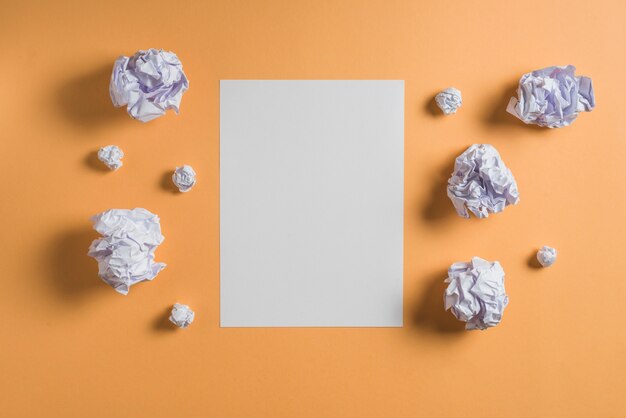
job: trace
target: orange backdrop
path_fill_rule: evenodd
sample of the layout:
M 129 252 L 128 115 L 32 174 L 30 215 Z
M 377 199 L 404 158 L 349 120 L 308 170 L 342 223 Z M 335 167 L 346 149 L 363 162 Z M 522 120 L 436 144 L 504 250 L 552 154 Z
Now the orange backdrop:
M 493 1 L 324 0 L 122 1 L 0 1 L 1 94 L 3 194 L 0 210 L 3 340 L 0 346 L 0 415 L 8 417 L 503 417 L 626 417 L 626 340 L 624 263 L 626 193 L 624 100 L 626 6 L 620 0 L 515 2 Z M 219 329 L 219 83 L 220 79 L 406 79 L 406 165 L 404 327 L 397 329 Z M 99 281 L 95 262 L 85 255 L 94 233 L 88 217 L 105 209 L 144 207 L 160 215 L 165 240 L 156 257 L 169 265 L 153 282 L 134 287 L 126 298 Z M 108 94 L 108 77 L 116 56 L 152 47 L 176 51 L 191 82 L 179 116 L 171 114 L 144 125 L 128 118 L 124 109 L 113 109 Z M 598 106 L 565 129 L 549 130 L 526 126 L 505 112 L 505 106 L 521 74 L 544 66 L 570 64 L 594 80 Z M 493 143 L 517 178 L 522 203 L 486 220 L 457 218 L 444 192 L 454 157 L 472 143 Z M 510 302 L 500 326 L 483 332 L 466 332 L 442 307 L 443 280 L 448 265 L 476 255 L 503 263 Z M 443 117 L 431 106 L 434 93 L 451 85 L 463 90 L 464 105 L 455 116 Z M 172 193 L 168 177 L 175 166 L 187 163 L 195 167 L 200 180 L 192 193 Z M 165 321 L 169 307 L 179 300 L 195 309 L 197 320 L 187 331 L 175 330 Z M 118 144 L 126 153 L 122 170 L 112 173 L 102 169 L 93 154 L 105 144 Z M 551 269 L 537 269 L 531 261 L 537 248 L 546 243 L 559 249 L 559 260 Z

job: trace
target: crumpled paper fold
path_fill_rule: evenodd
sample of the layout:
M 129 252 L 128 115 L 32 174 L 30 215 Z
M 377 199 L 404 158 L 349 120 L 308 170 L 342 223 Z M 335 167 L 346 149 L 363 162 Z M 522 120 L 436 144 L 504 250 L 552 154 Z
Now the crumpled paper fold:
M 186 328 L 194 321 L 195 313 L 187 305 L 176 303 L 173 307 L 170 315 L 169 320 L 175 325 L 180 328 Z
M 523 75 L 520 80 L 517 94 L 518 98 L 512 97 L 507 107 L 507 111 L 527 124 L 533 124 L 543 127 L 558 128 L 570 125 L 577 118 L 579 113 L 591 111 L 596 106 L 592 81 L 589 77 L 581 76 L 575 76 L 575 66 L 569 65 L 567 66 L 553 66 L 531 72 Z
M 131 57 L 121 56 L 116 60 L 113 69 L 109 89 L 111 98 L 115 107 L 127 106 L 127 111 L 130 116 L 143 122 L 147 122 L 165 114 L 166 110 L 173 109 L 178 114 L 183 93 L 189 88 L 189 82 L 183 70 L 182 64 L 175 53 L 154 49 L 140 50 Z
M 117 292 L 126 295 L 132 285 L 147 280 L 152 280 L 167 264 L 154 261 L 154 253 L 157 247 L 163 242 L 164 238 L 161 232 L 159 217 L 145 209 L 137 208 L 132 210 L 124 209 L 112 209 L 96 215 L 92 219 L 95 229 L 103 236 L 93 241 L 87 254 L 98 261 L 99 276 L 102 280 L 114 288 Z
M 469 211 L 479 218 L 486 218 L 491 213 L 501 212 L 506 206 L 511 204 L 516 205 L 519 201 L 519 194 L 516 182 L 511 171 L 505 165 L 498 152 L 493 146 L 486 144 L 474 144 L 456 158 L 454 171 L 448 181 L 447 194 L 451 200 L 459 216 L 470 218 Z
M 473 257 L 471 262 L 461 262 L 455 263 L 448 269 L 448 276 L 445 280 L 448 286 L 444 294 L 444 302 L 445 310 L 450 310 L 457 319 L 466 322 L 465 330 L 484 329 L 498 325 L 502 318 L 503 312 L 508 303 L 508 297 L 505 291 L 504 280 L 505 274 L 499 262 L 491 262 L 478 257 Z

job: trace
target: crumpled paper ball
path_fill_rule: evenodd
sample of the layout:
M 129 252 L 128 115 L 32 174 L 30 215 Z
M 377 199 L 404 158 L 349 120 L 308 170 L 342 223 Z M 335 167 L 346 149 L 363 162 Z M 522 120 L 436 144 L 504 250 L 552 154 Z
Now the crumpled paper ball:
M 543 246 L 537 253 L 537 259 L 540 264 L 544 267 L 548 267 L 552 265 L 556 261 L 557 255 L 557 249 L 547 246 Z
M 132 285 L 147 280 L 152 280 L 167 264 L 154 261 L 154 253 L 157 247 L 163 242 L 164 238 L 161 232 L 159 217 L 145 209 L 137 208 L 132 210 L 124 209 L 112 209 L 96 215 L 91 219 L 94 223 L 94 229 L 103 236 L 93 241 L 87 254 L 97 260 L 100 278 L 120 293 L 126 295 Z
M 193 311 L 189 307 L 189 306 L 177 303 L 173 306 L 169 319 L 174 325 L 180 328 L 186 328 L 193 322 L 195 315 Z
M 443 112 L 446 115 L 454 114 L 457 110 L 462 104 L 462 96 L 460 91 L 455 88 L 451 87 L 444 90 L 436 95 L 435 100 L 438 106 Z
M 99 149 L 98 154 L 98 159 L 105 164 L 108 168 L 112 170 L 116 170 L 120 168 L 123 164 L 121 160 L 124 156 L 124 152 L 120 148 L 115 145 L 108 145 Z
M 558 128 L 570 125 L 577 117 L 580 112 L 593 110 L 595 103 L 593 86 L 590 78 L 583 76 L 575 76 L 575 66 L 570 65 L 566 66 L 553 66 L 531 72 L 523 75 L 520 80 L 517 94 L 518 98 L 512 97 L 507 107 L 507 111 L 527 124 L 533 124 L 543 127 Z
M 511 171 L 505 165 L 496 149 L 492 146 L 487 144 L 474 144 L 456 158 L 454 171 L 448 181 L 447 194 L 454 206 L 458 215 L 466 218 L 470 217 L 468 210 L 479 218 L 486 218 L 491 213 L 501 212 L 506 206 L 511 204 L 516 205 L 519 201 L 519 194 L 516 182 Z
M 466 323 L 465 330 L 484 329 L 498 325 L 502 318 L 503 312 L 508 303 L 508 297 L 505 291 L 504 280 L 505 274 L 499 262 L 490 262 L 478 257 L 473 257 L 471 262 L 460 262 L 452 264 L 448 271 L 448 276 L 445 280 L 448 286 L 444 294 L 444 300 L 445 310 L 450 310 L 457 319 Z
M 173 108 L 178 115 L 183 93 L 189 88 L 189 82 L 184 73 L 182 65 L 176 54 L 162 50 L 150 49 L 146 51 L 140 50 L 131 57 L 121 56 L 115 61 L 110 82 L 110 95 L 115 107 L 127 106 L 127 111 L 130 116 L 143 122 L 147 122 L 165 114 L 166 110 Z
M 190 190 L 195 185 L 196 181 L 196 174 L 192 167 L 188 165 L 184 165 L 181 167 L 177 167 L 172 177 L 173 182 L 180 192 L 186 192 Z

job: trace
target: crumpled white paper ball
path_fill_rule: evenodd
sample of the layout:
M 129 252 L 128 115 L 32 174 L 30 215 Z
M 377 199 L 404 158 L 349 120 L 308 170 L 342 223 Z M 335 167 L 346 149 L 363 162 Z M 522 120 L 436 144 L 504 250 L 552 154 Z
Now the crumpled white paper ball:
M 177 167 L 173 175 L 172 176 L 172 180 L 180 192 L 186 192 L 190 190 L 195 185 L 196 181 L 196 174 L 192 167 L 188 165 L 184 165 L 181 167 Z
M 99 149 L 98 154 L 98 159 L 105 164 L 108 168 L 112 170 L 116 170 L 120 168 L 123 164 L 121 160 L 124 156 L 124 152 L 116 145 L 108 145 Z
M 109 90 L 114 106 L 119 107 L 126 105 L 128 114 L 133 118 L 145 122 L 152 120 L 165 114 L 166 110 L 173 109 L 178 114 L 183 93 L 189 88 L 189 82 L 183 71 L 182 64 L 175 53 L 154 49 L 140 50 L 131 57 L 121 56 L 115 62 L 112 73 Z
M 507 111 L 527 124 L 533 124 L 543 127 L 558 128 L 570 125 L 577 118 L 579 113 L 593 110 L 595 103 L 594 91 L 591 78 L 583 76 L 575 76 L 575 66 L 570 65 L 566 66 L 553 66 L 534 71 L 523 75 L 520 80 L 517 94 L 518 98 L 512 97 L 507 107 Z
M 537 253 L 537 259 L 540 264 L 544 267 L 548 267 L 552 265 L 556 261 L 557 255 L 557 249 L 547 246 L 543 246 Z
M 173 306 L 169 320 L 178 327 L 183 329 L 188 327 L 193 321 L 195 316 L 194 312 L 189 308 L 189 306 L 177 303 Z
M 508 297 L 505 291 L 504 280 L 505 274 L 499 262 L 490 262 L 478 257 L 473 257 L 470 263 L 462 262 L 454 263 L 449 269 L 445 283 L 449 284 L 444 294 L 444 300 L 445 310 L 450 310 L 457 319 L 466 322 L 465 330 L 484 329 L 498 325 L 502 318 L 503 312 L 508 303 Z
M 93 241 L 87 254 L 97 260 L 100 278 L 120 293 L 126 295 L 132 285 L 147 280 L 152 280 L 167 264 L 154 261 L 154 253 L 157 247 L 163 242 L 164 238 L 161 232 L 159 217 L 145 209 L 137 208 L 132 210 L 124 209 L 112 209 L 96 215 L 92 219 L 95 229 L 103 236 Z
M 462 104 L 462 96 L 460 91 L 455 88 L 451 87 L 444 90 L 436 95 L 435 100 L 438 106 L 443 112 L 446 115 L 454 114 L 457 110 Z
M 506 206 L 511 204 L 516 205 L 519 201 L 519 194 L 516 182 L 511 171 L 505 165 L 498 152 L 493 146 L 486 144 L 474 144 L 456 158 L 454 171 L 448 181 L 447 194 L 451 200 L 459 216 L 466 218 L 470 217 L 468 210 L 479 218 L 486 218 L 491 213 L 501 212 Z

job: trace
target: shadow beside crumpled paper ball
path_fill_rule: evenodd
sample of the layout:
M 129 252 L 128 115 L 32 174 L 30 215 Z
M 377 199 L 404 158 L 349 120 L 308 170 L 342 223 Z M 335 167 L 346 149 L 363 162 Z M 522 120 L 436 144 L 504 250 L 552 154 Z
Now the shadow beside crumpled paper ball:
M 174 172 L 173 170 L 166 170 L 162 175 L 159 182 L 159 185 L 162 190 L 169 192 L 173 194 L 182 194 L 178 189 L 174 183 L 173 184 L 172 176 Z
M 534 250 L 529 256 L 527 259 L 527 266 L 533 269 L 542 269 L 543 267 L 539 262 L 537 258 L 537 250 Z
M 171 313 L 172 306 L 168 306 L 164 311 L 160 312 L 158 316 L 156 317 L 152 323 L 152 329 L 157 332 L 172 332 L 177 330 L 178 328 L 168 320 Z
M 447 284 L 443 282 L 447 275 L 447 270 L 442 270 L 430 275 L 426 279 L 425 290 L 423 290 L 411 318 L 411 325 L 433 333 L 452 336 L 460 336 L 465 335 L 465 323 L 456 319 L 451 312 L 445 311 L 443 297 Z
M 91 169 L 98 172 L 106 173 L 113 172 L 103 162 L 99 160 L 98 155 L 98 150 L 92 151 L 88 153 L 84 160 L 85 165 Z
M 114 108 L 109 92 L 109 85 L 114 58 L 110 62 L 104 63 L 90 72 L 73 76 L 62 83 L 54 93 L 56 106 L 65 117 L 74 125 L 87 129 L 94 129 L 114 122 L 119 123 L 133 121 L 126 112 L 124 108 Z
M 448 181 L 454 170 L 455 161 L 456 157 L 462 153 L 466 148 L 460 150 L 454 155 L 447 159 L 445 163 L 438 172 L 433 173 L 431 184 L 432 184 L 430 194 L 422 208 L 422 219 L 430 223 L 443 220 L 447 218 L 452 218 L 457 215 L 453 205 L 447 194 Z
M 517 96 L 517 92 L 519 80 L 515 80 L 505 84 L 498 94 L 491 99 L 485 107 L 486 111 L 482 119 L 485 124 L 489 127 L 512 129 L 528 129 L 538 132 L 542 131 L 547 133 L 550 129 L 540 127 L 536 125 L 528 124 L 524 123 L 515 116 L 507 112 L 507 107 L 511 98 Z
M 424 105 L 424 111 L 429 115 L 435 117 L 440 117 L 445 116 L 443 112 L 438 106 L 436 102 L 435 98 L 438 92 L 435 92 L 428 98 Z
M 499 94 L 490 101 L 491 105 L 485 108 L 487 111 L 483 119 L 486 124 L 493 125 L 519 125 L 517 124 L 525 125 L 525 124 L 506 111 L 506 109 L 511 98 L 517 96 L 517 90 L 518 82 L 509 82 L 501 89 Z
M 107 286 L 98 276 L 98 269 L 96 261 L 87 255 L 88 250 L 93 240 L 100 236 L 88 224 L 85 227 L 61 232 L 52 239 L 46 249 L 51 286 L 57 296 L 64 300 L 74 300 L 82 298 L 96 291 L 110 291 Z

